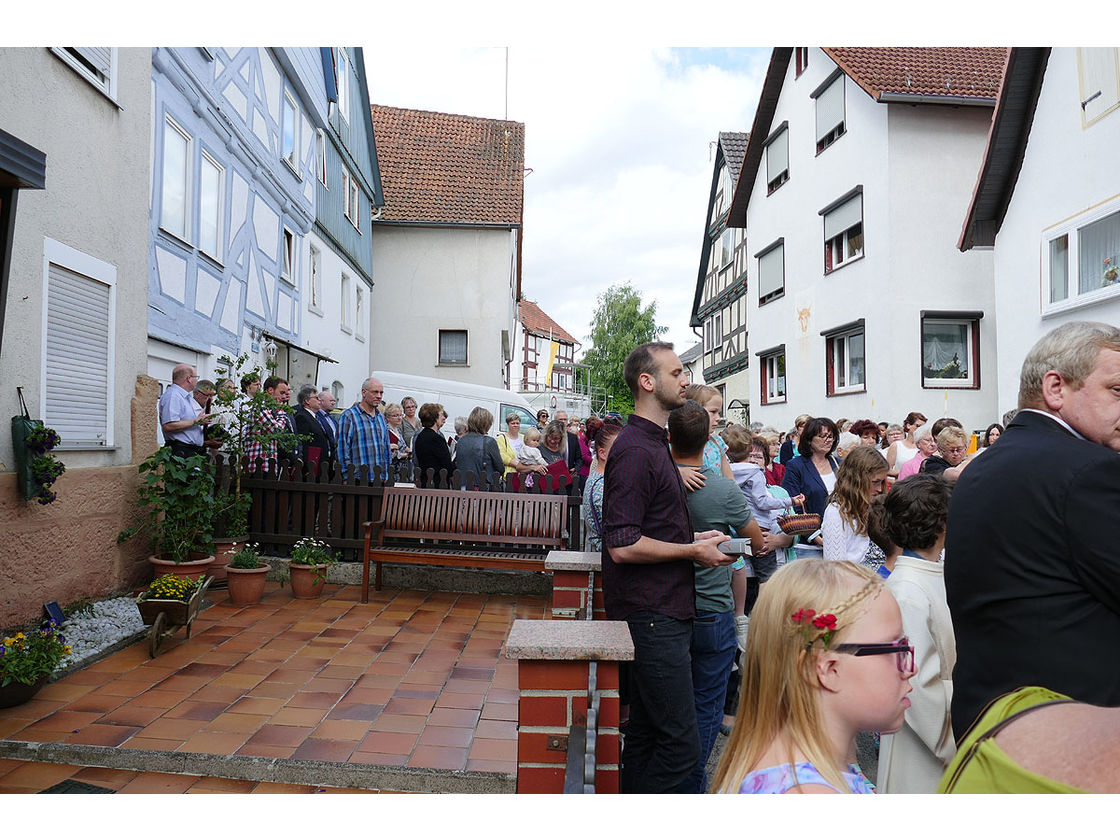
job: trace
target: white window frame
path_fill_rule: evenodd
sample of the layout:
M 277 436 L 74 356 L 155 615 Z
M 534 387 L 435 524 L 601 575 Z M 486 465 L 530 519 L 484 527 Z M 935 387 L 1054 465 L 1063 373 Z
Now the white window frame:
M 340 327 L 342 331 L 352 335 L 353 331 L 350 321 L 351 315 L 350 299 L 351 297 L 351 277 L 343 271 L 340 280 L 341 310 L 341 318 Z
M 826 374 L 829 378 L 826 391 L 828 396 L 865 392 L 867 376 L 867 349 L 865 328 L 861 326 L 856 328 L 830 334 L 826 336 L 828 357 L 831 362 L 831 374 L 826 366 Z M 861 381 L 856 383 L 849 382 L 851 352 L 851 340 L 857 336 L 863 341 L 863 365 Z M 845 381 L 842 386 L 839 382 L 839 373 L 842 367 Z
M 949 388 L 966 389 L 979 389 L 979 349 L 977 345 L 979 338 L 979 318 L 971 316 L 954 317 L 940 316 L 922 316 L 920 322 L 922 388 L 941 389 Z M 946 324 L 967 326 L 965 350 L 968 368 L 968 377 L 953 379 L 930 377 L 925 377 L 925 329 L 927 325 L 948 325 Z
M 161 144 L 161 165 L 160 228 L 169 234 L 187 243 L 191 243 L 193 198 L 192 191 L 193 179 L 194 137 L 169 114 L 165 114 Z M 183 175 L 183 198 L 182 202 L 183 226 L 181 231 L 173 230 L 167 223 L 167 186 L 168 182 L 167 159 L 167 139 L 170 130 L 186 141 L 185 164 Z
M 437 366 L 447 366 L 464 367 L 469 365 L 469 335 L 467 330 L 444 330 L 442 329 L 438 331 L 437 344 Z M 464 357 L 463 361 L 445 360 L 444 355 L 444 335 L 462 334 L 464 341 Z
M 361 232 L 359 220 L 360 210 L 360 191 L 356 180 L 344 166 L 342 173 L 342 198 L 344 206 L 344 215 L 359 232 Z
M 729 228 L 725 228 L 722 232 L 718 241 L 720 257 L 718 266 L 721 270 L 731 265 L 734 259 L 734 236 L 733 229 Z
M 788 366 L 784 346 L 782 350 L 760 356 L 761 394 L 761 402 L 765 405 L 778 404 L 787 402 L 788 386 Z M 785 375 L 778 376 L 778 361 L 782 360 L 782 368 L 786 371 Z
M 325 131 L 322 129 L 317 129 L 316 138 L 316 175 L 319 181 L 324 187 L 329 189 L 328 185 L 327 166 L 326 139 Z
M 280 150 L 281 158 L 298 177 L 299 173 L 300 133 L 301 115 L 297 100 L 292 90 L 286 87 L 283 91 L 281 107 L 280 138 Z M 291 120 L 291 146 L 290 151 L 286 146 L 286 123 Z
M 1087 212 L 1074 217 L 1043 232 L 1040 257 L 1041 273 L 1040 304 L 1043 317 L 1091 306 L 1120 295 L 1120 272 L 1115 281 L 1081 292 L 1080 273 L 1081 231 L 1093 224 L 1120 212 L 1120 195 L 1107 202 Z M 1067 248 L 1064 262 L 1067 288 L 1066 297 L 1051 301 L 1053 284 L 1051 253 L 1052 244 L 1063 238 L 1067 238 Z M 1107 270 L 1102 261 L 1100 282 L 1105 284 Z M 1120 253 L 1112 256 L 1112 267 L 1120 260 Z
M 322 253 L 313 243 L 309 248 L 309 311 L 323 317 L 322 302 Z
M 73 69 L 119 108 L 118 95 L 119 56 L 117 47 L 104 48 L 52 47 L 50 51 Z
M 60 431 L 63 441 L 58 450 L 91 450 L 102 451 L 115 448 L 115 372 L 117 268 L 112 265 L 50 238 L 44 238 L 40 371 L 40 415 L 47 427 L 58 427 L 60 419 L 48 408 L 48 397 L 54 386 L 48 380 L 48 340 L 50 269 L 52 264 L 74 274 L 108 287 L 106 338 L 106 378 L 104 386 L 90 388 L 88 382 L 75 383 L 81 390 L 80 401 L 86 406 L 97 400 L 105 400 L 105 428 L 100 437 L 95 429 L 89 440 L 75 439 Z M 68 402 L 75 398 L 67 394 L 62 401 Z
M 280 272 L 279 273 L 280 279 L 292 286 L 296 285 L 297 236 L 285 225 L 282 231 Z
M 225 167 L 207 151 L 203 149 L 200 163 L 199 178 L 199 213 L 198 244 L 199 250 L 208 255 L 220 263 L 224 262 L 224 207 L 225 185 Z M 217 173 L 217 193 L 215 197 L 216 205 L 214 209 L 214 241 L 212 250 L 205 243 L 203 216 L 204 205 L 203 182 L 203 168 L 208 165 L 212 166 Z
M 349 66 L 349 57 L 344 48 L 334 46 L 333 51 L 337 93 L 338 97 L 337 102 L 339 114 L 342 120 L 349 124 L 349 95 L 350 91 Z
M 1120 47 L 1098 47 L 1088 48 L 1080 47 L 1076 49 L 1079 87 L 1079 100 L 1083 127 L 1087 128 L 1120 107 Z

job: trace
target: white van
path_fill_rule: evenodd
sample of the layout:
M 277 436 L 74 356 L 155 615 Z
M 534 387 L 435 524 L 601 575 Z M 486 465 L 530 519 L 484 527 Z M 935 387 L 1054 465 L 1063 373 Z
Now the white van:
M 373 371 L 370 375 L 381 381 L 384 387 L 383 399 L 385 403 L 401 403 L 404 398 L 411 397 L 416 400 L 418 407 L 430 402 L 441 404 L 447 414 L 447 420 L 442 430 L 444 437 L 454 435 L 454 422 L 456 417 L 467 418 L 475 407 L 480 406 L 490 412 L 495 420 L 489 434 L 495 436 L 506 429 L 505 418 L 511 411 L 520 414 L 523 429 L 536 425 L 535 413 L 524 397 L 519 394 L 505 389 L 409 374 L 384 371 Z

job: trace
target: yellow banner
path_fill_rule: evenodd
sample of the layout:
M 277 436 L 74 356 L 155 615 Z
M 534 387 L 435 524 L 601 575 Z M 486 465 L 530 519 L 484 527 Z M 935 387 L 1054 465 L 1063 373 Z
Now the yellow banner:
M 558 354 L 560 345 L 558 341 L 550 341 L 549 358 L 546 375 L 544 383 L 546 387 L 550 387 L 553 367 Z

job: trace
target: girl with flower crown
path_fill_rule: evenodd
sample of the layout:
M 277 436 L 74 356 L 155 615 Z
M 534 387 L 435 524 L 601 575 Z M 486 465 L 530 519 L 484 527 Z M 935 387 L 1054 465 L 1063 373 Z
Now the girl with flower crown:
M 739 713 L 713 782 L 712 791 L 726 793 L 872 793 L 875 789 L 853 762 L 855 735 L 862 731 L 896 732 L 903 724 L 913 671 L 913 649 L 904 635 L 899 607 L 879 576 L 866 567 L 846 561 L 830 562 L 798 562 L 781 567 L 762 590 L 754 608 L 743 665 L 743 679 Z

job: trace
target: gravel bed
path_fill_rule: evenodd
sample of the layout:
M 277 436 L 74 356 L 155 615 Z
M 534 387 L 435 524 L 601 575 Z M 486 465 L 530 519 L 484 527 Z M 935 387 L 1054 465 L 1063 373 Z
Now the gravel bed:
M 145 630 L 145 626 L 132 597 L 125 596 L 93 603 L 91 611 L 74 614 L 62 624 L 61 631 L 72 650 L 71 654 L 62 660 L 60 668 L 66 669 L 86 660 L 94 658 L 103 651 Z

